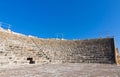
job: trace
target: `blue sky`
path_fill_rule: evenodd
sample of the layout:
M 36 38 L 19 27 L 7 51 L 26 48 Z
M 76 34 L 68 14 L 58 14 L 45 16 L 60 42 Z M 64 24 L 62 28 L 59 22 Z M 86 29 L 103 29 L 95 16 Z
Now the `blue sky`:
M 120 0 L 0 0 L 0 22 L 4 22 L 12 25 L 11 28 L 11 30 L 28 35 L 33 35 L 42 38 L 56 38 L 57 33 L 60 39 L 62 37 L 61 34 L 62 33 L 64 38 L 67 39 L 79 39 L 94 38 L 105 37 L 110 36 L 110 37 L 114 36 L 117 44 L 117 48 L 118 46 L 120 50 L 120 47 L 120 4 Z

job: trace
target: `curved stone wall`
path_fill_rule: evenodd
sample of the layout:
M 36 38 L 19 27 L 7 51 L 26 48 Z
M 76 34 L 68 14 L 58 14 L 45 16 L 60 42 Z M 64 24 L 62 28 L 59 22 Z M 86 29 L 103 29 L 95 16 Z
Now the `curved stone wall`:
M 70 63 L 68 62 L 73 63 L 115 63 L 115 54 L 114 43 L 114 39 L 112 38 L 105 38 L 101 39 L 97 39 L 85 40 L 79 41 L 81 40 L 45 40 L 41 42 L 42 41 L 37 41 L 36 43 L 34 39 L 33 38 L 35 44 L 40 48 L 40 52 L 44 52 L 45 56 L 51 61 L 49 62 L 55 62 Z M 43 55 L 43 53 L 39 54 L 39 55 Z M 42 57 L 44 56 L 40 56 Z
M 109 63 L 111 64 L 116 63 L 115 58 L 115 53 L 114 38 L 102 38 L 98 39 L 82 40 L 65 40 L 47 39 L 42 39 L 34 37 L 30 37 L 18 34 L 12 33 L 14 32 L 9 32 L 1 30 L 0 31 L 0 65 L 5 64 L 26 64 L 33 63 L 31 64 L 38 63 Z

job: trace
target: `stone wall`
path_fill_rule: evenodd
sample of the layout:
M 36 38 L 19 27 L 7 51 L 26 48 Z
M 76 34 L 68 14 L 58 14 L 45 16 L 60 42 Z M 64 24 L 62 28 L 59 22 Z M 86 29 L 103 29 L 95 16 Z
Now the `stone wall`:
M 48 63 L 104 63 L 111 64 L 116 63 L 115 59 L 115 55 L 114 40 L 113 38 L 104 38 L 85 40 L 65 40 L 47 39 L 42 39 L 34 37 L 30 37 L 22 35 L 19 35 L 12 32 L 2 31 L 0 29 L 0 64 L 26 64 L 33 63 L 31 64 Z
M 36 44 L 34 40 L 34 42 L 40 49 L 41 52 L 45 52 L 44 53 L 46 57 L 47 60 L 47 58 L 51 61 L 49 62 L 54 62 L 71 63 L 115 63 L 115 54 L 114 43 L 114 39 L 112 38 L 104 38 L 100 39 L 96 39 L 86 40 L 79 41 L 81 40 L 47 40 L 42 42 L 38 42 L 37 40 Z M 43 55 L 41 54 L 40 54 L 39 55 Z M 40 56 L 42 57 L 44 56 Z

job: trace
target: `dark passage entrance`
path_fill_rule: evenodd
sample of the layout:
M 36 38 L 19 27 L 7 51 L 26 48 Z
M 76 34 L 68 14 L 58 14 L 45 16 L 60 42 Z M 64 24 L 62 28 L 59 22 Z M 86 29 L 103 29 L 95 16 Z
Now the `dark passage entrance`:
M 29 57 L 26 59 L 29 60 L 29 64 L 35 64 L 35 61 L 33 61 L 33 58 Z

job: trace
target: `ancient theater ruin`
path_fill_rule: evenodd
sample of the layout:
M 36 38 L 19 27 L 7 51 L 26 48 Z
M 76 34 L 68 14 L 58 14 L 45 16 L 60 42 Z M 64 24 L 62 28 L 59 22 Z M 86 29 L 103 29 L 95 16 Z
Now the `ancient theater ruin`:
M 116 64 L 116 53 L 115 49 L 114 38 L 99 38 L 95 39 L 79 40 L 64 40 L 56 39 L 43 39 L 31 36 L 26 36 L 22 34 L 16 33 L 12 31 L 3 29 L 4 28 L 0 28 L 0 65 L 7 64 L 33 64 L 50 63 L 95 63 L 112 64 Z

